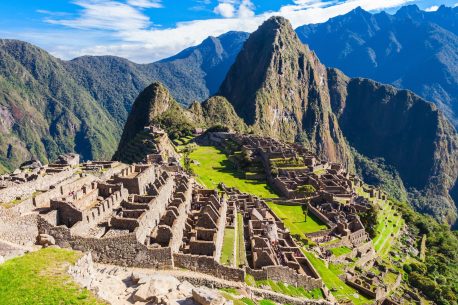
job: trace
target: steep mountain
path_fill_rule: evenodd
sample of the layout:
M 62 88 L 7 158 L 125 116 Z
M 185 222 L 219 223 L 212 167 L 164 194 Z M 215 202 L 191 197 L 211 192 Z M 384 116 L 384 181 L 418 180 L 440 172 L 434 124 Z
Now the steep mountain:
M 234 130 L 242 132 L 247 131 L 247 128 L 243 121 L 237 116 L 233 107 L 224 97 L 212 97 L 202 103 L 195 102 L 187 110 L 175 101 L 171 94 L 165 86 L 158 82 L 154 82 L 142 91 L 135 101 L 126 123 L 116 152 L 112 159 L 129 163 L 133 160 L 131 152 L 134 147 L 140 147 L 145 145 L 140 145 L 145 139 L 145 132 L 144 127 L 154 125 L 163 128 L 172 139 L 177 139 L 186 136 L 192 135 L 197 127 L 207 128 L 218 125 L 223 125 L 229 127 Z M 135 155 L 136 161 L 141 160 L 146 156 L 147 152 L 142 150 L 143 156 L 138 153 Z
M 360 78 L 351 79 L 337 69 L 326 69 L 319 61 L 315 54 L 300 42 L 288 21 L 279 17 L 272 17 L 249 37 L 220 88 L 219 94 L 227 98 L 234 106 L 236 113 L 256 132 L 289 141 L 304 142 L 319 155 L 329 160 L 353 164 L 352 148 L 367 158 L 384 160 L 387 168 L 393 168 L 398 172 L 414 203 L 417 207 L 442 219 L 452 222 L 456 220 L 456 208 L 449 192 L 456 183 L 458 172 L 458 136 L 454 128 L 437 108 L 409 91 L 396 89 L 395 87 Z
M 188 105 L 195 101 L 203 101 L 216 92 L 233 62 L 248 34 L 243 32 L 229 32 L 217 37 L 208 37 L 200 45 L 186 49 L 174 56 L 151 64 L 136 64 L 125 59 L 111 56 L 84 56 L 64 63 L 66 67 L 81 86 L 85 88 L 115 119 L 120 126 L 124 124 L 134 100 L 142 90 L 154 81 L 159 81 L 167 87 L 178 102 L 184 105 Z
M 219 96 L 213 96 L 201 103 L 195 101 L 189 108 L 190 113 L 191 111 L 193 121 L 197 123 L 200 126 L 208 128 L 216 125 L 224 126 L 236 131 L 245 132 L 249 131 L 249 129 L 243 120 L 238 116 L 233 107 L 226 98 Z
M 27 43 L 13 40 L 0 40 L 0 131 L 0 171 L 13 169 L 26 160 L 32 157 L 45 161 L 56 158 L 59 153 L 74 151 L 80 153 L 84 159 L 105 159 L 113 154 L 135 97 L 154 80 L 162 80 L 180 103 L 186 104 L 196 100 L 204 100 L 218 88 L 248 34 L 240 32 L 230 32 L 218 37 L 210 37 L 198 46 L 187 49 L 175 56 L 156 63 L 140 65 L 121 58 L 110 56 L 91 57 L 85 56 L 69 61 L 63 61 L 53 57 L 43 50 Z
M 262 25 L 249 37 L 222 85 L 218 94 L 227 98 L 233 105 L 239 116 L 258 133 L 271 136 L 288 141 L 298 141 L 303 142 L 316 152 L 332 161 L 339 161 L 347 165 L 352 165 L 352 158 L 347 144 L 338 125 L 337 119 L 332 110 L 327 85 L 326 68 L 320 63 L 315 54 L 299 41 L 291 25 L 285 18 L 271 18 Z
M 421 10 L 415 5 L 402 7 L 396 14 L 391 15 L 384 12 L 373 14 L 358 8 L 347 14 L 329 19 L 326 23 L 306 25 L 295 29 L 300 39 L 314 50 L 325 65 L 338 68 L 348 75 L 354 77 L 365 77 L 411 90 L 427 100 L 432 101 L 443 111 L 456 127 L 458 122 L 458 7 L 452 8 L 441 6 L 436 12 L 426 12 Z
M 232 65 L 244 42 L 247 38 L 249 34 L 244 32 L 238 32 L 232 31 L 224 34 L 218 37 L 208 37 L 198 46 L 189 48 L 170 58 L 148 65 L 148 69 L 155 75 L 155 80 L 163 83 L 170 91 L 177 101 L 184 105 L 189 105 L 193 101 L 202 101 L 206 99 L 217 91 L 229 69 Z
M 65 68 L 62 61 L 49 55 L 45 51 L 26 43 L 3 39 L 0 43 L 0 108 L 1 117 L 0 122 L 0 162 L 3 168 L 13 169 L 21 163 L 32 157 L 45 161 L 55 159 L 59 153 L 78 151 L 84 159 L 104 159 L 114 150 L 118 136 L 118 130 L 112 122 L 108 113 L 83 89 L 76 82 Z

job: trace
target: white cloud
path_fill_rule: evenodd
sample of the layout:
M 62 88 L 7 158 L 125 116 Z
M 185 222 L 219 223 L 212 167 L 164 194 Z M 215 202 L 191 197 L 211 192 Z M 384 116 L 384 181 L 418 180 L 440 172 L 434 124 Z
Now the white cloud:
M 235 8 L 233 4 L 224 2 L 223 3 L 219 3 L 214 9 L 213 12 L 216 14 L 220 15 L 225 18 L 230 18 L 234 17 L 235 13 Z
M 428 8 L 425 9 L 426 12 L 434 12 L 438 10 L 439 8 L 439 6 L 435 5 L 433 6 L 432 6 Z
M 103 1 L 81 0 L 74 3 L 83 8 L 79 17 L 72 19 L 45 19 L 46 22 L 65 26 L 72 28 L 85 29 L 99 29 L 114 31 L 121 31 L 141 29 L 150 26 L 150 19 L 133 6 L 115 1 Z
M 339 0 L 323 2 L 319 0 L 295 0 L 292 5 L 286 5 L 276 12 L 268 12 L 255 15 L 253 3 L 249 0 L 228 0 L 220 1 L 218 7 L 226 3 L 226 8 L 217 12 L 223 17 L 212 19 L 177 23 L 174 27 L 166 28 L 152 28 L 153 21 L 145 15 L 140 7 L 136 7 L 128 3 L 111 0 L 79 0 L 75 3 L 83 8 L 76 18 L 56 19 L 46 18 L 48 22 L 83 31 L 90 32 L 98 31 L 107 34 L 101 39 L 84 42 L 84 34 L 77 36 L 80 47 L 74 47 L 74 38 L 71 43 L 67 43 L 64 39 L 45 47 L 54 54 L 67 58 L 84 55 L 105 55 L 109 54 L 125 57 L 138 62 L 150 62 L 173 55 L 187 47 L 198 44 L 208 36 L 217 36 L 231 30 L 252 32 L 266 19 L 275 15 L 280 15 L 289 19 L 294 27 L 306 24 L 324 22 L 332 17 L 344 14 L 359 6 L 366 10 L 377 10 L 396 7 L 412 0 L 386 0 L 382 1 L 366 0 Z
M 243 0 L 238 9 L 237 13 L 239 18 L 249 18 L 254 16 L 255 15 L 254 10 L 254 4 L 249 0 Z
M 129 5 L 138 7 L 143 8 L 161 8 L 163 7 L 162 2 L 161 0 L 128 0 L 127 2 Z
M 220 15 L 225 18 L 231 18 L 235 17 L 242 18 L 250 18 L 255 16 L 254 9 L 255 7 L 251 0 L 220 0 L 219 4 L 217 5 L 213 11 L 216 14 Z

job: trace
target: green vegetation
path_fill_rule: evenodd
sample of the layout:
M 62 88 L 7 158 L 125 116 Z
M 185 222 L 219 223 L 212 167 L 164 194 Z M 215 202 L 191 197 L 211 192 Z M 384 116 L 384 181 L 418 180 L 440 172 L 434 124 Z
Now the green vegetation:
M 252 300 L 248 298 L 242 298 L 241 300 L 247 305 L 256 305 L 256 303 Z
M 286 295 L 294 297 L 302 297 L 310 299 L 320 299 L 324 298 L 323 294 L 321 289 L 315 289 L 308 291 L 303 288 L 285 284 L 281 282 L 277 282 L 270 280 L 262 280 L 260 281 L 255 281 L 255 286 L 259 287 L 266 286 L 271 287 L 272 291 L 280 293 Z
M 426 296 L 439 305 L 454 305 L 458 304 L 458 253 L 458 231 L 451 231 L 447 225 L 441 225 L 431 217 L 417 213 L 406 203 L 394 202 L 394 205 L 401 210 L 403 217 L 414 236 L 421 236 L 425 234 L 429 237 L 426 240 L 426 253 L 424 262 L 418 261 L 409 262 L 404 265 L 404 270 L 407 275 L 409 284 L 421 290 Z M 421 243 L 420 238 L 416 242 Z
M 394 243 L 394 240 L 398 235 L 400 231 L 404 224 L 404 220 L 402 218 L 401 213 L 396 211 L 392 206 L 392 202 L 388 201 L 380 206 L 380 209 L 377 215 L 377 225 L 375 229 L 375 236 L 373 239 L 374 248 L 382 257 L 387 255 Z
M 227 293 L 235 294 L 239 294 L 236 288 L 221 288 L 220 291 L 229 292 Z
M 190 137 L 192 136 L 196 127 L 189 119 L 186 115 L 184 110 L 177 102 L 172 102 L 169 109 L 158 117 L 154 118 L 153 123 L 156 124 L 165 130 L 169 136 L 171 140 L 176 140 L 181 138 Z
M 303 252 L 309 260 L 320 275 L 323 280 L 325 284 L 332 292 L 335 297 L 339 300 L 346 299 L 350 299 L 355 305 L 366 304 L 371 303 L 368 299 L 363 296 L 358 294 L 356 290 L 346 285 L 338 276 L 340 273 L 340 268 L 327 268 L 324 262 L 313 254 L 304 250 Z
M 277 198 L 278 196 L 271 190 L 266 181 L 250 180 L 244 178 L 244 174 L 236 169 L 228 160 L 227 156 L 220 150 L 211 146 L 198 146 L 189 156 L 191 160 L 198 161 L 199 165 L 191 164 L 191 168 L 196 175 L 199 182 L 207 187 L 212 189 L 217 188 L 220 183 L 224 183 L 227 187 L 237 187 L 240 191 L 253 194 L 262 198 Z
M 330 250 L 334 256 L 341 256 L 350 253 L 352 251 L 351 249 L 345 246 L 340 246 L 342 247 L 332 248 Z
M 290 230 L 291 234 L 295 235 L 299 235 L 303 238 L 305 238 L 305 233 L 311 233 L 327 229 L 326 225 L 325 225 L 318 219 L 314 215 L 310 213 L 305 217 L 301 206 L 293 206 L 281 205 L 270 202 L 266 203 L 278 217 L 284 222 L 286 227 Z
M 352 153 L 354 157 L 356 170 L 359 177 L 363 179 L 365 183 L 381 188 L 392 197 L 398 200 L 405 201 L 407 198 L 407 192 L 399 175 L 395 168 L 386 165 L 384 160 L 379 158 L 377 159 L 370 159 L 357 152 L 355 149 L 352 149 Z
M 226 228 L 224 232 L 224 236 L 220 262 L 225 265 L 232 266 L 234 265 L 234 251 L 236 251 L 236 249 L 234 249 L 235 241 L 235 229 L 233 228 Z
M 370 207 L 367 211 L 359 213 L 359 216 L 364 227 L 370 238 L 373 239 L 376 235 L 376 228 L 379 221 L 379 207 L 375 204 L 374 204 L 370 206 Z
M 271 300 L 265 299 L 266 300 L 261 300 L 259 303 L 259 305 L 276 305 L 276 303 L 275 302 Z
M 237 216 L 237 246 L 236 265 L 237 267 L 241 265 L 247 264 L 246 263 L 246 255 L 244 237 L 244 230 L 243 217 L 242 213 L 238 213 Z
M 0 303 L 11 305 L 24 305 L 47 304 L 45 305 L 89 304 L 93 305 L 105 303 L 98 300 L 87 290 L 80 287 L 72 281 L 66 270 L 70 264 L 74 264 L 79 258 L 82 255 L 78 252 L 68 250 L 47 248 L 8 261 L 0 266 Z

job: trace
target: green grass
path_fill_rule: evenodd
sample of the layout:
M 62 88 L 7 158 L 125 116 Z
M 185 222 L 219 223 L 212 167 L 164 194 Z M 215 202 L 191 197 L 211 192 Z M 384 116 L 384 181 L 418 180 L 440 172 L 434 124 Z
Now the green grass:
M 274 301 L 266 299 L 262 300 L 259 302 L 259 305 L 276 305 L 276 303 Z
M 242 301 L 247 305 L 256 305 L 256 303 L 252 300 L 248 298 L 245 297 L 240 300 Z
M 227 293 L 236 294 L 236 295 L 239 294 L 238 290 L 235 288 L 221 288 L 220 291 L 227 292 Z
M 345 246 L 342 246 L 340 247 L 328 249 L 332 252 L 333 255 L 337 256 L 341 256 L 349 253 L 353 251 L 349 248 Z
M 244 299 L 239 299 L 229 292 L 223 291 L 221 291 L 221 294 L 226 300 L 234 302 L 233 303 L 233 305 L 246 305 L 246 303 L 242 300 Z
M 236 251 L 236 249 L 234 249 L 235 235 L 235 229 L 233 228 L 226 228 L 224 232 L 224 236 L 222 249 L 220 261 L 223 264 L 229 266 L 233 266 L 234 264 L 234 251 Z
M 290 230 L 291 234 L 298 234 L 305 237 L 304 233 L 311 233 L 327 229 L 326 225 L 309 212 L 306 222 L 301 206 L 291 206 L 281 205 L 270 202 L 267 202 L 268 205 L 272 210 L 284 223 L 286 227 Z
M 48 305 L 87 304 L 107 304 L 96 299 L 91 292 L 78 286 L 65 271 L 69 265 L 73 264 L 80 258 L 81 254 L 75 251 L 60 249 L 47 248 L 8 261 L 0 266 L 0 303 L 11 305 L 27 305 L 44 304 Z
M 324 262 L 313 254 L 304 250 L 303 252 L 317 271 L 321 277 L 326 286 L 331 290 L 333 295 L 339 300 L 348 298 L 356 305 L 369 304 L 370 300 L 363 296 L 358 294 L 356 290 L 352 288 L 345 284 L 338 276 L 341 272 L 341 268 L 336 265 L 330 266 L 330 268 L 327 268 Z
M 237 223 L 238 227 L 237 236 L 237 246 L 236 263 L 236 267 L 237 267 L 243 264 L 246 264 L 246 255 L 244 239 L 243 215 L 241 213 L 237 213 Z
M 217 188 L 218 184 L 223 182 L 226 186 L 239 188 L 238 189 L 243 192 L 250 193 L 259 197 L 266 198 L 278 198 L 278 195 L 274 193 L 272 189 L 268 186 L 266 181 L 253 180 L 245 179 L 245 174 L 237 170 L 230 162 L 225 154 L 220 150 L 211 146 L 198 146 L 190 155 L 190 159 L 199 161 L 199 165 L 191 164 L 191 167 L 196 175 L 199 182 L 208 188 L 213 189 Z
M 378 223 L 376 229 L 376 235 L 373 241 L 374 247 L 378 254 L 383 257 L 387 255 L 391 249 L 394 243 L 394 240 L 398 235 L 401 229 L 404 224 L 404 221 L 399 213 L 395 216 L 396 211 L 387 202 L 380 205 L 380 210 L 378 214 Z
M 293 297 L 303 297 L 309 299 L 323 299 L 324 297 L 323 293 L 322 293 L 321 289 L 315 289 L 308 291 L 301 287 L 297 287 L 290 285 L 285 284 L 281 282 L 277 282 L 270 280 L 261 280 L 259 281 L 255 281 L 255 285 L 258 287 L 265 286 L 269 286 L 272 290 L 272 291 Z

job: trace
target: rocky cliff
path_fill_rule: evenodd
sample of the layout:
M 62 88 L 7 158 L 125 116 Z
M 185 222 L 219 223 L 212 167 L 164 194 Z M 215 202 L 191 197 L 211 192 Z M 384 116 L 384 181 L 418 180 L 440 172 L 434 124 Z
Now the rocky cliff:
M 332 110 L 328 89 L 326 68 L 321 64 L 313 52 L 300 42 L 289 22 L 285 18 L 274 17 L 264 23 L 249 37 L 221 86 L 218 94 L 227 98 L 233 105 L 239 116 L 259 134 L 267 135 L 281 140 L 302 142 L 327 160 L 342 162 L 348 166 L 352 165 L 352 158 L 335 116 Z
M 134 147 L 139 146 L 140 142 L 145 140 L 144 126 L 156 125 L 166 130 L 169 136 L 173 139 L 178 139 L 182 137 L 192 135 L 197 127 L 204 128 L 208 128 L 217 125 L 223 125 L 240 132 L 248 131 L 244 121 L 237 116 L 233 107 L 224 97 L 212 97 L 202 103 L 194 102 L 188 109 L 184 108 L 175 101 L 166 87 L 158 82 L 154 82 L 142 91 L 135 101 L 126 123 L 116 152 L 113 157 L 113 159 L 129 163 L 136 161 L 142 160 L 141 154 L 146 154 L 146 149 L 144 153 L 136 154 L 132 151 Z M 133 153 L 125 154 L 126 149 Z M 136 158 L 131 158 L 133 154 Z
M 348 75 L 354 77 L 365 77 L 411 90 L 427 100 L 435 103 L 448 117 L 454 124 L 458 126 L 458 19 L 458 7 L 449 7 L 441 6 L 437 10 L 428 12 L 421 10 L 415 4 L 400 8 L 395 14 L 389 14 L 384 11 L 371 13 L 358 8 L 346 14 L 332 18 L 325 23 L 304 25 L 296 29 L 300 39 L 314 50 L 325 65 L 338 68 Z
M 233 104 L 236 112 L 255 132 L 288 141 L 303 142 L 325 159 L 344 163 L 351 168 L 354 162 L 350 147 L 370 159 L 382 160 L 398 172 L 404 184 L 411 194 L 410 198 L 418 208 L 450 222 L 456 219 L 456 207 L 449 193 L 456 183 L 458 172 L 458 137 L 454 128 L 437 108 L 411 92 L 365 79 L 348 77 L 336 69 L 326 69 L 319 61 L 315 54 L 301 43 L 287 20 L 279 17 L 273 17 L 260 26 L 247 40 L 221 87 L 219 93 Z

